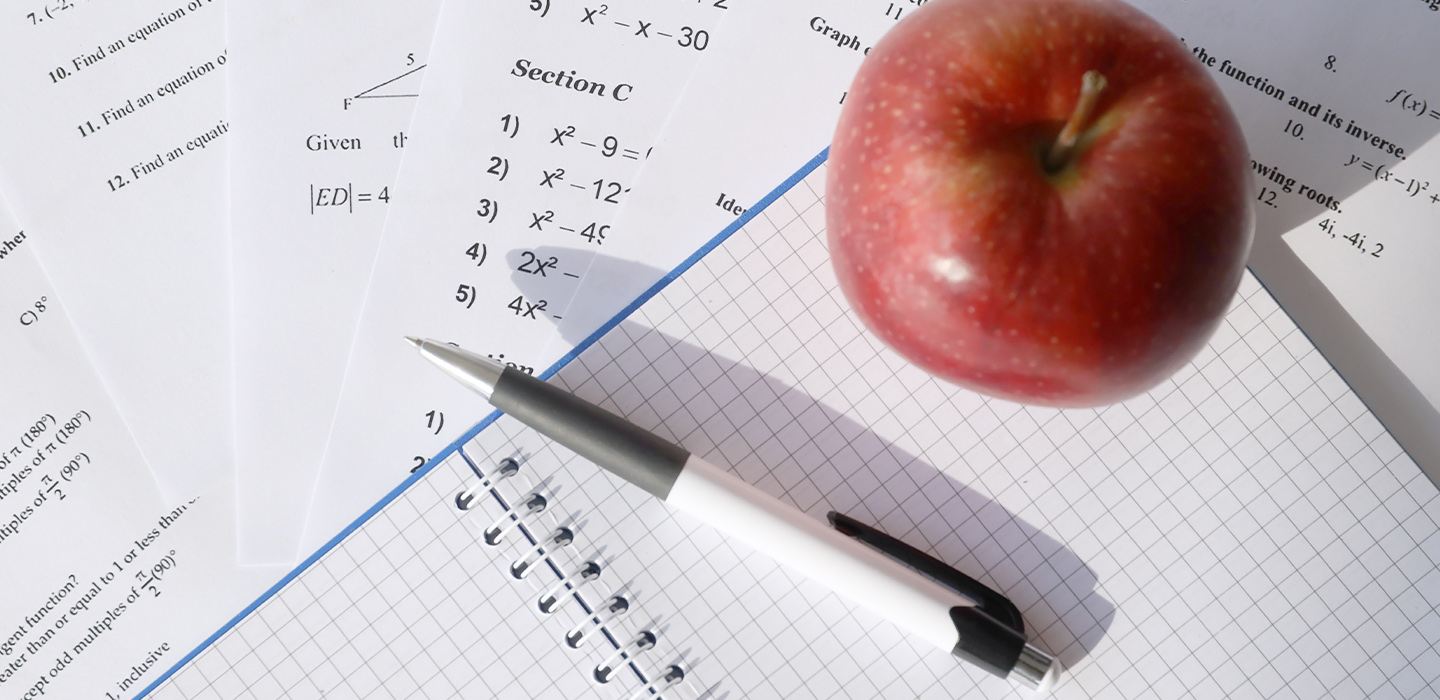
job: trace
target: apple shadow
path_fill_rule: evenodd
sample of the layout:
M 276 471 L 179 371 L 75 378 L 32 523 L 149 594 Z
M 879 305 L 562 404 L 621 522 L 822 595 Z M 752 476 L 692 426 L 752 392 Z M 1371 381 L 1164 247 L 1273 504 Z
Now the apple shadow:
M 741 479 L 821 520 L 831 510 L 847 514 L 909 543 L 1006 596 L 1022 611 L 1030 641 L 1053 653 L 1067 669 L 1086 657 L 1106 635 L 1116 608 L 1098 592 L 1096 574 L 1069 549 L 987 497 L 901 449 L 848 416 L 766 374 L 627 319 L 558 372 L 551 380 L 735 472 Z M 609 356 L 643 338 L 651 348 L 663 342 L 666 353 L 634 378 L 611 363 Z M 698 378 L 704 376 L 736 391 L 726 400 L 718 400 Z M 698 421 L 688 407 L 708 403 L 715 411 Z M 686 387 L 696 390 L 697 404 L 678 394 Z M 733 432 L 716 443 L 709 436 Z

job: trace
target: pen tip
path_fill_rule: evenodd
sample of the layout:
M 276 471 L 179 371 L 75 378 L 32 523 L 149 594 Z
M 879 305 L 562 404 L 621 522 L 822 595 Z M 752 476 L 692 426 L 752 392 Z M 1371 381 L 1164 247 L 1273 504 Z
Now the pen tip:
M 418 349 L 422 346 L 423 341 L 420 339 L 413 336 L 405 336 L 405 340 L 409 342 L 412 346 Z

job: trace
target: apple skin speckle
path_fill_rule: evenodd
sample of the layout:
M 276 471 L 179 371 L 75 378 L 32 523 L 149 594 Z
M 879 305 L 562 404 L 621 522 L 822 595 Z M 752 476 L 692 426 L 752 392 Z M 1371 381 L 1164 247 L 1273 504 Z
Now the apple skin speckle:
M 900 22 L 873 48 L 849 90 L 831 149 L 826 201 L 829 248 L 842 291 L 862 321 L 883 341 L 924 370 L 957 384 L 1010 401 L 1053 406 L 1096 406 L 1123 400 L 1166 379 L 1197 353 L 1225 315 L 1241 277 L 1254 230 L 1248 151 L 1236 120 L 1215 83 L 1180 41 L 1147 15 L 1117 0 L 932 0 Z M 1044 154 L 1076 106 L 1083 72 L 1102 72 L 1107 84 L 1067 163 L 1054 172 L 1043 165 Z

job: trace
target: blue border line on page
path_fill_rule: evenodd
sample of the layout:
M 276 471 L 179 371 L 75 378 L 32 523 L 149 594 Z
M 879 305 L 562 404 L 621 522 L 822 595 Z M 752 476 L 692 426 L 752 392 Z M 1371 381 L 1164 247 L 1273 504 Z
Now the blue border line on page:
M 428 461 L 307 558 L 134 697 L 139 700 L 147 696 L 225 634 L 246 618 L 340 543 L 461 447 L 498 419 L 500 411 L 493 411 Z M 550 378 L 694 265 L 828 159 L 828 146 L 809 161 L 624 308 L 539 375 L 542 380 Z

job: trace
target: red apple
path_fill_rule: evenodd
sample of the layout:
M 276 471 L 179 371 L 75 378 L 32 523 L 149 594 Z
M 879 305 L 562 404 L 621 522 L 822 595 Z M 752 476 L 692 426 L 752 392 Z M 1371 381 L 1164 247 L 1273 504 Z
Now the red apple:
M 1253 232 L 1249 156 L 1239 125 L 1216 84 L 1181 42 L 1155 21 L 1118 0 L 933 0 L 895 26 L 870 52 L 847 95 L 829 156 L 826 205 L 830 253 L 842 289 L 863 323 L 900 354 L 936 376 L 1002 399 L 1053 406 L 1092 406 L 1115 402 L 1153 387 L 1194 357 L 1221 321 L 1241 278 Z

